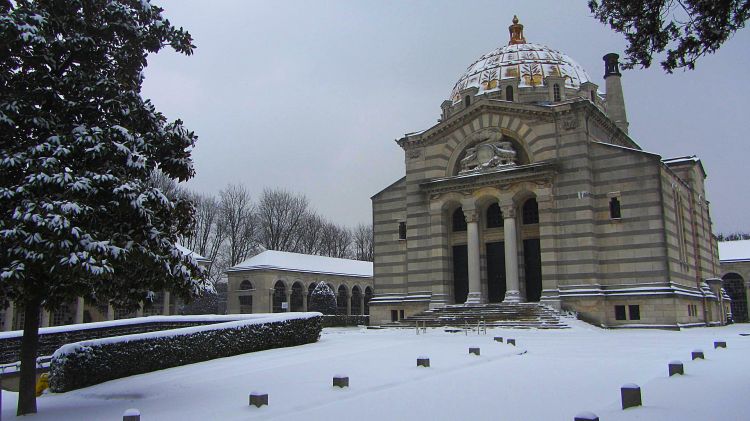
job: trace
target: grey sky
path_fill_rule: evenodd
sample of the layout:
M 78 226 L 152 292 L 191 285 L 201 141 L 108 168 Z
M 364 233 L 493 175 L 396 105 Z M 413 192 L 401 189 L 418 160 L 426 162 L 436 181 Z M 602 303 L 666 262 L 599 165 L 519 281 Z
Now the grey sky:
M 468 65 L 483 54 L 508 42 L 508 26 L 516 13 L 525 27 L 526 39 L 558 50 L 578 61 L 603 90 L 601 57 L 608 52 L 623 53 L 624 39 L 590 17 L 585 0 L 571 1 L 266 1 L 151 0 L 165 9 L 166 18 L 190 31 L 198 48 L 190 58 L 168 51 L 150 56 L 143 93 L 169 118 L 181 118 L 200 138 L 194 153 L 197 176 L 187 184 L 192 190 L 216 193 L 228 183 L 243 183 L 257 197 L 264 187 L 280 187 L 305 194 L 321 214 L 346 226 L 371 221 L 371 196 L 404 175 L 403 151 L 392 141 L 405 133 L 432 127 L 440 113 L 440 105 Z M 698 154 L 708 174 L 708 191 L 715 231 L 750 230 L 747 164 L 750 155 L 748 107 L 750 100 L 750 30 L 744 28 L 715 55 L 702 58 L 696 70 L 667 75 L 657 67 L 624 72 L 623 80 L 631 137 L 646 150 L 668 157 Z

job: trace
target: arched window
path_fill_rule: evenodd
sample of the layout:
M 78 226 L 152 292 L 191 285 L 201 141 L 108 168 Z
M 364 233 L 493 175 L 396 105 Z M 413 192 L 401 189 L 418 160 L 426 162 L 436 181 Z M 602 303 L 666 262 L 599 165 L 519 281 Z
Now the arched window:
M 359 286 L 355 286 L 352 288 L 351 299 L 351 311 L 352 315 L 358 315 L 363 314 L 362 311 L 361 304 L 362 294 L 361 290 Z
M 365 288 L 364 305 L 364 312 L 365 316 L 370 314 L 369 309 L 369 303 L 373 296 L 373 292 L 371 286 L 370 288 L 369 286 Z
M 557 102 L 561 101 L 561 95 L 560 88 L 559 84 L 555 83 L 553 86 L 553 89 L 554 101 Z
M 345 285 L 341 285 L 338 289 L 337 300 L 337 314 L 343 315 L 347 315 L 347 306 L 348 296 L 347 289 Z
M 288 309 L 284 308 L 283 304 L 286 300 L 286 288 L 283 282 L 280 280 L 275 283 L 274 289 L 272 308 L 273 313 L 284 312 Z
M 253 311 L 253 295 L 242 295 L 238 297 L 240 306 L 240 314 L 251 314 Z
M 501 209 L 497 203 L 494 203 L 488 207 L 486 214 L 486 228 L 498 228 L 503 226 L 503 217 Z
M 254 289 L 252 284 L 251 281 L 247 280 L 243 280 L 240 285 L 239 289 L 244 291 L 246 290 L 250 290 Z
M 296 312 L 303 311 L 303 292 L 304 288 L 301 282 L 295 282 L 292 286 L 292 291 L 290 299 L 290 311 Z
M 522 220 L 524 225 L 533 224 L 539 223 L 538 204 L 535 198 L 530 198 L 524 203 L 522 211 Z
M 464 101 L 465 107 L 468 108 L 471 104 L 471 97 L 467 95 L 466 97 L 465 95 Z
M 514 101 L 514 94 L 512 86 L 507 86 L 506 89 L 506 94 L 505 94 L 507 102 L 508 101 Z
M 308 289 L 308 294 L 307 292 L 308 298 L 308 307 L 310 302 L 312 294 L 315 289 L 317 285 L 317 283 L 315 282 L 313 282 L 309 284 Z
M 461 232 L 467 230 L 467 225 L 463 211 L 461 207 L 459 207 L 453 212 L 452 219 L 452 232 Z

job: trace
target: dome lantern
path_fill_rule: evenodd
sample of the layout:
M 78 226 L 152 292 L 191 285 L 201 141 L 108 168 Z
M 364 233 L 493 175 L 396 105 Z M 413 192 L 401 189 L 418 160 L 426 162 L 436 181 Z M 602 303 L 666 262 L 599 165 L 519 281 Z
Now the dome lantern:
M 522 44 L 526 44 L 526 40 L 523 34 L 523 30 L 524 26 L 520 24 L 518 18 L 515 14 L 512 21 L 512 25 L 509 26 L 510 38 L 508 45 Z

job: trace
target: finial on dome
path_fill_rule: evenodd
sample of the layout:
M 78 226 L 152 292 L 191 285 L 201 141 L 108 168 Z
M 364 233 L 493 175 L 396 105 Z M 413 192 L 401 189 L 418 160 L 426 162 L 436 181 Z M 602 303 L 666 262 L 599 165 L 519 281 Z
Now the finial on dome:
M 517 15 L 514 15 L 512 22 L 512 25 L 509 26 L 510 38 L 508 45 L 521 44 L 526 44 L 526 39 L 524 38 L 523 31 L 524 25 L 520 24 Z

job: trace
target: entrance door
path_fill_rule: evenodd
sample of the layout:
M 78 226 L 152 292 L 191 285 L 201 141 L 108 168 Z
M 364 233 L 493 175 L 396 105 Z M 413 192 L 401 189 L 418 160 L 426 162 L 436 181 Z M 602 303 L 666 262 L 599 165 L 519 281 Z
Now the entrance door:
M 468 260 L 467 245 L 459 245 L 457 246 L 453 246 L 453 264 L 454 294 L 454 299 L 456 304 L 465 303 L 468 295 Z
M 541 299 L 542 283 L 540 244 L 540 239 L 527 239 L 523 241 L 524 253 L 525 282 L 526 290 L 526 300 L 529 302 L 537 302 Z
M 498 303 L 503 301 L 506 289 L 505 263 L 504 246 L 504 242 L 492 242 L 486 244 L 487 277 L 488 281 L 488 301 L 491 303 Z

